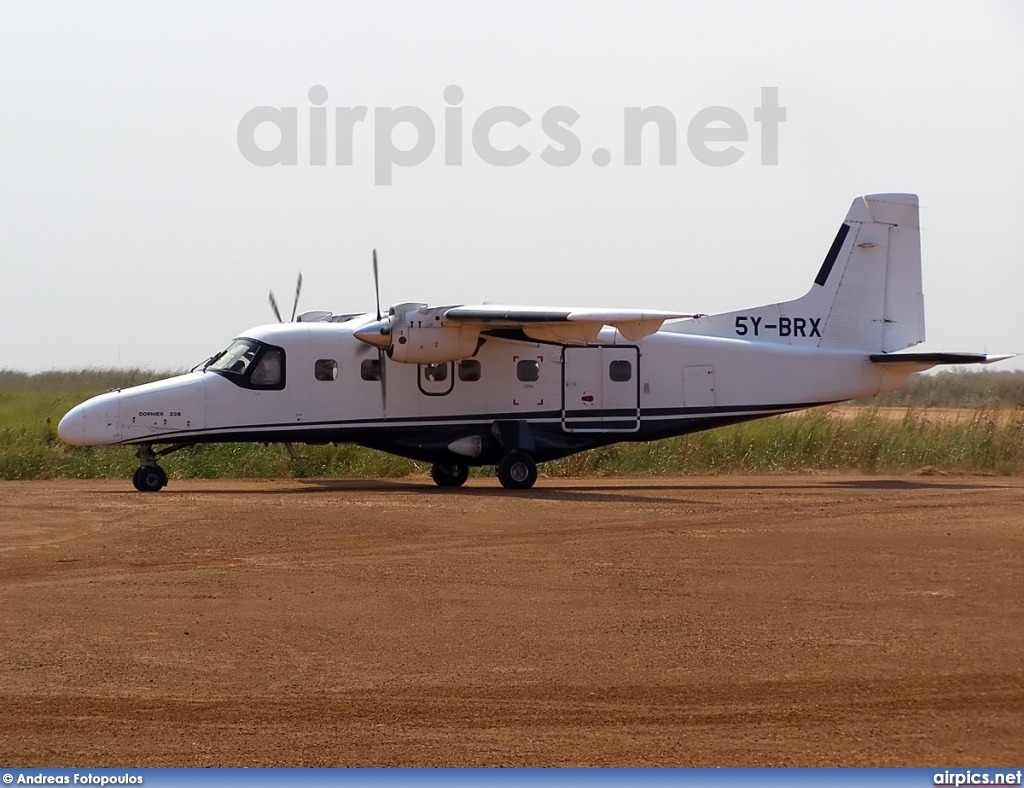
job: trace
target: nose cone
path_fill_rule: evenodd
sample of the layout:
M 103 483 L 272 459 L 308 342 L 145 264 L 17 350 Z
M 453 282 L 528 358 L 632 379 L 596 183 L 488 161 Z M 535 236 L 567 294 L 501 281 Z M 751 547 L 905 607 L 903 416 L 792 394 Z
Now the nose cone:
M 77 406 L 67 413 L 58 425 L 58 435 L 64 441 L 72 445 L 91 446 L 111 445 L 118 442 L 120 435 L 120 425 L 118 417 L 119 394 L 110 393 L 95 397 Z
M 85 429 L 83 406 L 79 405 L 74 408 L 65 415 L 58 424 L 58 435 L 62 441 L 69 444 L 76 445 L 84 445 Z

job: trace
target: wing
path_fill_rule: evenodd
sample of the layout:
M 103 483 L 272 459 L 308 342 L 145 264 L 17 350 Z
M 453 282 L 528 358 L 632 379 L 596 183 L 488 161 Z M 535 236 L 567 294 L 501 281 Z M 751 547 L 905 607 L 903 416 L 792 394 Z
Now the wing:
M 658 331 L 666 320 L 700 317 L 696 314 L 650 310 L 523 306 L 484 304 L 456 306 L 443 309 L 444 321 L 478 327 L 483 331 L 518 329 L 531 339 L 544 341 L 567 342 L 594 342 L 604 326 L 614 327 L 622 336 L 631 341 L 637 341 Z

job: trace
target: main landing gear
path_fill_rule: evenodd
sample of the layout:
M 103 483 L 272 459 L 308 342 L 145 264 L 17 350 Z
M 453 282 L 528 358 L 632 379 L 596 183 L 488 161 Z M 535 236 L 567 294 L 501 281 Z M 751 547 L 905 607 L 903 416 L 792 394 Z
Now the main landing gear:
M 462 486 L 468 478 L 469 474 L 469 468 L 464 464 L 456 462 L 452 463 L 436 463 L 431 466 L 431 476 L 436 485 L 440 487 L 454 488 Z
M 512 451 L 504 456 L 496 468 L 496 474 L 502 486 L 508 489 L 527 489 L 533 486 L 537 478 L 537 470 L 536 463 L 530 455 L 521 451 Z
M 496 468 L 496 474 L 502 486 L 508 489 L 527 489 L 533 486 L 537 478 L 537 466 L 532 457 L 524 451 L 512 451 L 504 456 Z M 460 487 L 468 480 L 469 468 L 465 464 L 457 462 L 450 463 L 434 463 L 431 468 L 431 477 L 439 487 L 452 488 Z

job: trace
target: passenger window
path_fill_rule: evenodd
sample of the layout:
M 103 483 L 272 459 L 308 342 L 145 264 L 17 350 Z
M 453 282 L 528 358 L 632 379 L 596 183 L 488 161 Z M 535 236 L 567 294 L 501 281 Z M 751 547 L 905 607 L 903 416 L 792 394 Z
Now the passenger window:
M 533 382 L 539 380 L 539 362 L 536 360 L 520 360 L 517 365 L 517 374 L 518 380 L 525 382 Z
M 336 360 L 328 359 L 320 359 L 315 362 L 315 367 L 314 371 L 316 380 L 321 381 L 333 381 L 337 379 L 338 375 L 338 365 Z
M 267 348 L 253 369 L 250 379 L 251 385 L 255 387 L 270 388 L 281 386 L 283 379 L 283 352 L 279 349 Z
M 460 381 L 471 382 L 479 381 L 481 376 L 481 363 L 473 359 L 459 361 L 458 368 L 458 377 Z
M 612 381 L 617 382 L 627 382 L 631 380 L 632 374 L 632 364 L 627 360 L 616 360 L 609 363 L 609 376 Z
M 448 364 L 442 363 L 424 365 L 423 370 L 423 375 L 425 380 L 431 382 L 442 382 L 446 380 L 448 376 Z
M 365 359 L 360 366 L 360 370 L 361 378 L 366 381 L 377 381 L 381 380 L 381 361 L 378 359 Z

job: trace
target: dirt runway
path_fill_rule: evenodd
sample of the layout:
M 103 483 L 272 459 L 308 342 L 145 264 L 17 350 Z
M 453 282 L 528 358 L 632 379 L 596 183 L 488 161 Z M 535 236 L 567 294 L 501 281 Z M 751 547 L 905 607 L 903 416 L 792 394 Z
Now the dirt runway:
M 176 482 L 159 494 L 136 494 L 128 481 L 0 483 L 0 764 L 8 766 L 710 766 L 1020 766 L 1024 751 L 1024 478 L 779 476 L 541 481 L 533 491 L 509 493 L 490 480 L 475 480 L 458 492 L 440 491 L 426 481 Z

